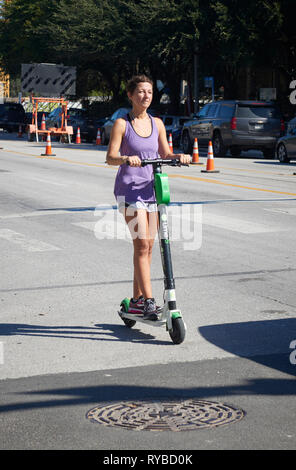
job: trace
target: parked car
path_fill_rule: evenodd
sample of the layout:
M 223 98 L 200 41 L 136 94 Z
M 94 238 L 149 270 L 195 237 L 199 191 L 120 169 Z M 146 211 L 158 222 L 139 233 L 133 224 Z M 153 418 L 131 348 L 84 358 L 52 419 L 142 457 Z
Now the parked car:
M 91 142 L 95 140 L 96 140 L 98 130 L 99 128 L 101 133 L 102 126 L 103 126 L 107 119 L 108 118 L 99 118 L 88 116 L 85 120 L 84 124 L 81 128 L 81 139 L 85 139 L 87 142 Z M 77 133 L 77 127 L 76 129 L 75 133 L 76 131 Z M 74 130 L 74 125 L 73 128 Z
M 173 145 L 178 145 L 180 144 L 181 132 L 183 126 L 185 122 L 187 122 L 191 119 L 187 116 L 165 115 L 161 115 L 159 116 L 163 121 L 166 129 L 167 135 L 168 138 L 170 133 L 171 134 L 172 134 Z
M 282 163 L 288 163 L 292 160 L 296 160 L 296 118 L 294 118 L 288 122 L 287 129 L 287 133 L 278 140 L 276 146 L 276 158 Z
M 101 132 L 101 139 L 102 145 L 107 145 L 109 141 L 111 132 L 111 130 L 116 119 L 120 118 L 124 116 L 132 110 L 129 108 L 120 108 L 114 112 L 109 119 L 108 118 L 102 127 Z
M 262 151 L 265 158 L 274 158 L 275 147 L 277 139 L 284 133 L 284 122 L 278 109 L 273 102 L 229 100 L 227 101 L 216 101 L 206 104 L 201 110 L 195 119 L 185 123 L 182 130 L 181 142 L 184 152 L 191 153 L 193 147 L 194 139 L 197 138 L 200 146 L 207 145 L 210 139 L 213 145 L 213 151 L 215 156 L 225 156 L 229 148 L 232 156 L 239 156 L 242 150 L 247 150 L 254 149 Z
M 22 130 L 24 133 L 26 126 L 26 117 L 24 109 L 21 104 L 9 102 L 4 103 L 0 104 L 0 128 L 9 132 L 18 131 L 20 126 L 22 126 Z
M 81 140 L 86 140 L 87 142 L 91 142 L 96 139 L 98 127 L 100 129 L 106 120 L 106 118 L 101 119 L 89 116 L 87 110 L 79 108 L 71 108 L 67 110 L 68 114 L 68 118 L 67 121 L 68 125 L 73 127 L 73 132 L 72 141 L 76 138 L 77 131 L 79 127 Z M 53 111 L 49 114 L 46 120 L 46 127 L 61 127 L 61 107 L 58 107 Z

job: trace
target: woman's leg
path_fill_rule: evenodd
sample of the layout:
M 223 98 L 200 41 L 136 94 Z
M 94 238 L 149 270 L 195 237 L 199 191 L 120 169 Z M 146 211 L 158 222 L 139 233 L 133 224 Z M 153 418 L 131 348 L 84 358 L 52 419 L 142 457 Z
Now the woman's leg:
M 152 291 L 150 274 L 150 270 L 152 255 L 152 251 L 155 237 L 157 230 L 158 212 L 149 213 L 143 209 L 135 210 L 132 215 L 130 208 L 125 211 L 125 219 L 129 227 L 133 241 L 134 251 L 133 259 L 134 269 L 134 286 L 133 297 L 137 298 L 142 295 L 146 298 L 152 298 Z

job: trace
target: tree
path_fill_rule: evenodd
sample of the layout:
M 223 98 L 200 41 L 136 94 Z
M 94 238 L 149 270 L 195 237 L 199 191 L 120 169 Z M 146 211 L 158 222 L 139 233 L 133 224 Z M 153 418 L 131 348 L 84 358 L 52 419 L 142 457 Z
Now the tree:
M 10 75 L 14 77 L 20 74 L 20 64 L 28 62 L 48 62 L 48 57 L 50 57 L 50 52 L 46 36 L 40 37 L 37 32 L 39 25 L 45 22 L 48 17 L 52 14 L 56 1 L 49 2 L 45 0 L 14 0 L 13 2 L 9 2 L 2 5 L 0 27 L 0 57 L 2 57 L 2 66 Z

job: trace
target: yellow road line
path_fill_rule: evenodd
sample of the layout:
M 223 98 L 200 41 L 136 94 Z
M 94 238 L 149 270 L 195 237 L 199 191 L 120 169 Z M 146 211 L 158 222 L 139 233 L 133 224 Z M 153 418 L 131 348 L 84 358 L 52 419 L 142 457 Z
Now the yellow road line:
M 268 189 L 253 187 L 246 186 L 228 183 L 223 182 L 221 181 L 203 178 L 193 176 L 181 175 L 171 174 L 167 176 L 171 177 L 169 178 L 179 178 L 191 180 L 211 183 L 221 185 L 238 188 L 258 191 L 285 195 L 296 196 L 296 193 L 293 193 L 280 191 Z
M 10 150 L 5 150 L 5 152 L 13 153 L 14 154 L 37 158 L 50 160 L 54 160 L 69 163 L 77 164 L 85 166 L 100 167 L 110 167 L 106 164 L 100 164 L 84 162 L 76 161 L 71 160 L 66 158 L 51 156 L 46 156 L 29 154 Z
M 226 186 L 231 187 L 250 190 L 270 193 L 283 195 L 296 196 L 296 193 L 285 192 L 276 190 L 253 187 L 228 183 L 222 181 L 205 178 L 193 176 L 172 174 L 167 175 L 171 178 L 178 178 L 204 182 Z M 27 154 L 10 150 L 5 150 L 5 152 L 10 152 L 16 154 L 51 160 L 54 160 L 63 162 L 76 164 L 85 166 L 106 168 L 113 169 L 113 170 L 118 169 L 117 166 L 112 166 L 105 164 L 100 164 L 84 162 L 70 160 L 65 158 L 50 156 L 40 156 Z

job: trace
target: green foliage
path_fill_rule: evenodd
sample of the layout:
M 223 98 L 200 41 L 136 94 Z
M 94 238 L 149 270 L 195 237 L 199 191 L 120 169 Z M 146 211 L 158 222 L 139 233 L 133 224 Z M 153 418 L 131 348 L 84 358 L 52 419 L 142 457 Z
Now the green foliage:
M 180 78 L 193 79 L 193 53 L 198 54 L 199 76 L 214 75 L 233 84 L 241 67 L 251 67 L 261 65 L 279 67 L 290 75 L 295 71 L 296 37 L 292 12 L 295 0 L 248 1 L 234 0 L 79 0 L 14 0 L 2 6 L 0 22 L 0 56 L 3 68 L 13 76 L 20 75 L 20 63 L 39 62 L 61 63 L 76 66 L 78 70 L 78 94 L 84 95 L 95 89 L 111 93 L 120 103 L 125 97 L 123 84 L 133 73 L 142 72 L 148 73 L 155 79 L 162 79 L 170 89 L 172 101 L 178 103 Z

